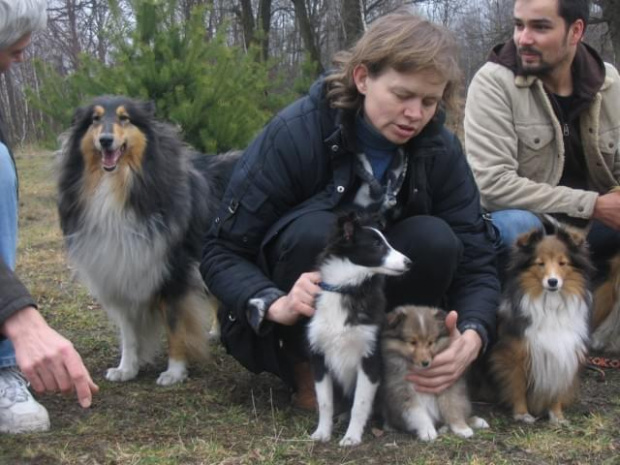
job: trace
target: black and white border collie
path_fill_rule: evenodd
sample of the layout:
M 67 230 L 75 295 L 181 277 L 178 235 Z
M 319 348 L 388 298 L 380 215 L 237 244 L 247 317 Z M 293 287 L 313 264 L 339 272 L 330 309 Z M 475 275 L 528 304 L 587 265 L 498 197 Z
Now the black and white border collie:
M 360 444 L 363 431 L 372 410 L 374 399 L 379 383 L 381 364 L 379 337 L 386 310 L 386 301 L 383 289 L 385 275 L 400 275 L 408 270 L 411 263 L 408 258 L 391 247 L 381 232 L 374 228 L 362 225 L 360 219 L 354 214 L 350 213 L 339 217 L 335 235 L 331 239 L 319 259 L 319 269 L 322 281 L 320 285 L 323 290 L 316 299 L 316 311 L 309 324 L 308 337 L 311 352 L 319 412 L 319 425 L 311 437 L 315 441 L 329 441 L 332 435 L 334 404 L 334 381 L 341 388 L 345 396 L 353 400 L 350 423 L 344 437 L 340 442 L 341 447 Z

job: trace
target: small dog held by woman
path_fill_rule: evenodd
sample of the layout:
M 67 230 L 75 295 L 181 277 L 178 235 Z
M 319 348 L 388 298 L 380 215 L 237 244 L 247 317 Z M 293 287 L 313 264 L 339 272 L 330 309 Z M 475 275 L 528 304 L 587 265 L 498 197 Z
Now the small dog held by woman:
M 489 361 L 491 375 L 498 385 L 501 399 L 512 408 L 513 419 L 532 424 L 538 416 L 548 412 L 550 421 L 556 424 L 566 422 L 562 407 L 574 399 L 578 386 L 580 369 L 586 358 L 589 339 L 589 322 L 592 297 L 588 287 L 592 269 L 584 236 L 580 233 L 567 230 L 561 227 L 550 236 L 539 230 L 534 230 L 519 237 L 513 250 L 505 293 L 499 313 L 500 320 L 498 341 L 491 353 Z
M 383 360 L 383 379 L 379 391 L 379 405 L 386 427 L 416 434 L 422 441 L 432 441 L 438 437 L 436 426 L 441 423 L 447 425 L 453 433 L 466 438 L 474 434 L 473 429 L 490 427 L 484 419 L 470 415 L 472 410 L 464 377 L 460 379 L 446 390 L 438 394 L 420 393 L 416 391 L 414 385 L 405 378 L 413 367 L 421 369 L 430 368 L 434 357 L 449 346 L 449 336 L 445 323 L 446 313 L 438 308 L 422 306 L 401 306 L 388 313 L 386 325 L 381 335 L 381 345 Z
M 408 258 L 391 247 L 381 232 L 371 226 L 365 226 L 355 214 L 345 214 L 338 218 L 337 230 L 319 259 L 319 269 L 322 281 L 319 285 L 324 291 L 316 298 L 316 311 L 308 325 L 308 338 L 312 356 L 312 361 L 319 412 L 319 424 L 311 438 L 320 441 L 330 441 L 332 432 L 334 407 L 334 384 L 340 387 L 345 396 L 353 399 L 350 423 L 340 446 L 351 446 L 360 444 L 365 426 L 371 413 L 380 377 L 381 358 L 379 348 L 379 333 L 385 317 L 386 302 L 383 290 L 383 275 L 397 276 L 407 271 L 411 263 Z

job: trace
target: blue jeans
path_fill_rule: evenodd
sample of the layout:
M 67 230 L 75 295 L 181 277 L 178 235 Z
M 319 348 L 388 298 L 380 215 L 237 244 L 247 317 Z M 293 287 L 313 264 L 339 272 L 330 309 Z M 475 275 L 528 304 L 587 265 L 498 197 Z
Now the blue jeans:
M 4 144 L 0 143 L 0 258 L 13 270 L 15 266 L 17 242 L 18 219 L 17 178 L 15 169 L 7 148 Z M 0 336 L 0 367 L 16 366 L 16 361 L 14 349 L 10 341 Z
M 503 282 L 511 248 L 519 235 L 534 229 L 543 229 L 542 223 L 536 215 L 528 211 L 512 209 L 514 210 L 502 210 L 491 213 L 492 222 L 496 233 L 495 246 L 498 258 L 499 275 Z M 597 274 L 603 273 L 606 268 L 605 262 L 614 254 L 620 251 L 620 232 L 613 229 L 595 220 L 588 233 L 587 238 L 593 263 L 597 270 Z

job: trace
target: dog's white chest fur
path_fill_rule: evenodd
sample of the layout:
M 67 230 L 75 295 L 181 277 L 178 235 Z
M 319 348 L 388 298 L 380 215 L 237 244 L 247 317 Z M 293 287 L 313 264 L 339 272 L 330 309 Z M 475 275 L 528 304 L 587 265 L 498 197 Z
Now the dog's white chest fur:
M 147 304 L 156 289 L 160 287 L 168 272 L 166 268 L 166 240 L 160 232 L 162 225 L 162 218 L 154 217 L 146 222 L 138 220 L 132 211 L 124 208 L 116 199 L 113 184 L 108 176 L 104 176 L 94 195 L 90 198 L 84 211 L 83 222 L 78 231 L 67 238 L 69 258 L 76 267 L 80 277 L 99 301 L 114 307 L 121 306 L 127 309 Z
M 309 324 L 308 329 L 308 337 L 311 348 L 316 352 L 324 355 L 325 363 L 333 377 L 339 382 L 345 393 L 350 394 L 354 389 L 357 372 L 361 364 L 363 358 L 369 356 L 376 346 L 379 328 L 375 325 L 352 325 L 346 324 L 347 312 L 342 306 L 342 295 L 335 293 L 327 292 L 321 294 L 317 299 L 315 314 Z
M 581 362 L 586 353 L 588 336 L 588 306 L 586 302 L 577 296 L 567 296 L 557 292 L 552 293 L 546 292 L 538 299 L 531 299 L 527 296 L 523 298 L 522 307 L 524 314 L 531 318 L 532 324 L 526 329 L 525 334 L 529 347 L 531 362 L 531 379 L 533 391 L 548 394 L 558 395 L 570 388 L 575 378 Z

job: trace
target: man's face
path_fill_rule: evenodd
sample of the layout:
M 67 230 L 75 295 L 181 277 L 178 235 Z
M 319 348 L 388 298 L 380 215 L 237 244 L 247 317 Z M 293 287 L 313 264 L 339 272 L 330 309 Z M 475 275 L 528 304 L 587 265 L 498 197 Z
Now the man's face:
M 364 65 L 359 65 L 354 71 L 354 79 L 359 92 L 364 95 L 364 116 L 369 123 L 387 139 L 396 144 L 403 144 L 420 133 L 433 117 L 442 98 L 447 82 L 433 70 L 405 73 L 398 72 L 390 68 L 375 77 L 370 76 L 367 69 Z
M 17 42 L 5 49 L 0 49 L 0 74 L 8 71 L 12 64 L 22 62 L 24 59 L 24 50 L 30 43 L 32 34 L 28 33 L 18 40 Z
M 558 0 L 516 0 L 514 7 L 514 31 L 513 38 L 516 45 L 521 66 L 525 73 L 540 76 L 551 73 L 559 67 L 572 61 L 576 47 L 583 33 L 583 23 L 579 20 L 569 26 L 559 15 L 558 8 Z

